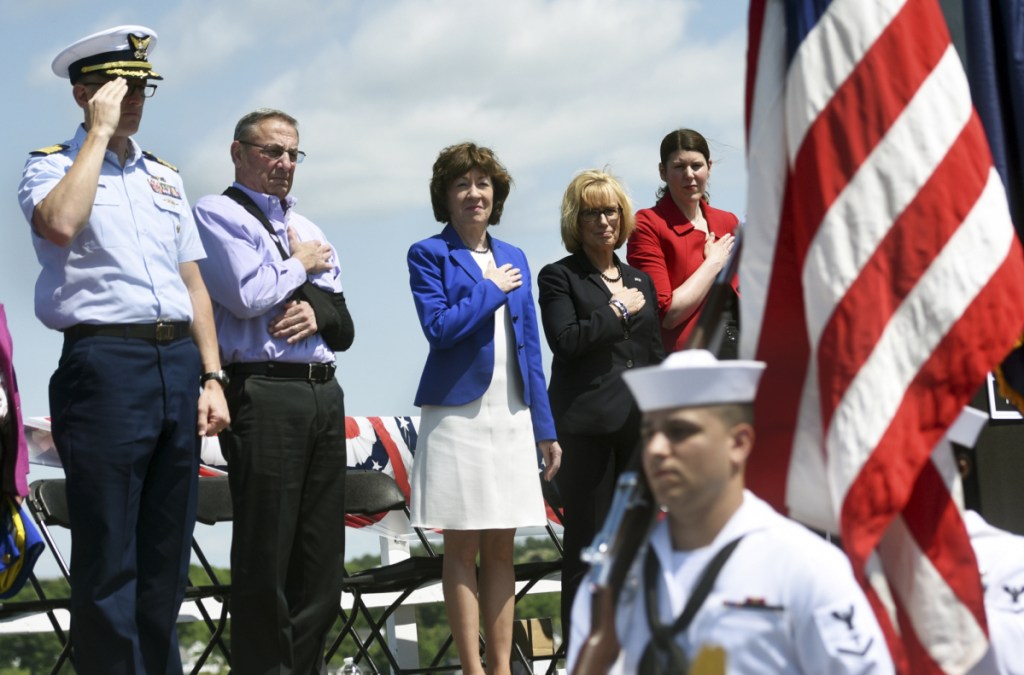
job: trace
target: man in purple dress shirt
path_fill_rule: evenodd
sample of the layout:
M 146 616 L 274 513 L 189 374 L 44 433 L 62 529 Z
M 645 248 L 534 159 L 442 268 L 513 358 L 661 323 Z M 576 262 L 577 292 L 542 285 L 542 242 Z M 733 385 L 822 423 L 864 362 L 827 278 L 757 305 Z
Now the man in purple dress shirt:
M 200 265 L 213 302 L 221 355 L 230 378 L 226 392 L 233 425 L 220 436 L 227 463 L 234 510 L 232 552 L 232 667 L 238 673 L 322 673 L 325 638 L 337 612 L 344 555 L 344 480 L 347 466 L 343 393 L 335 378 L 335 352 L 347 349 L 355 334 L 342 292 L 337 254 L 320 229 L 295 211 L 296 200 L 290 194 L 296 166 L 303 160 L 296 119 L 279 110 L 261 109 L 245 115 L 237 124 L 230 150 L 235 169 L 235 182 L 224 194 L 202 197 L 193 210 L 208 257 Z

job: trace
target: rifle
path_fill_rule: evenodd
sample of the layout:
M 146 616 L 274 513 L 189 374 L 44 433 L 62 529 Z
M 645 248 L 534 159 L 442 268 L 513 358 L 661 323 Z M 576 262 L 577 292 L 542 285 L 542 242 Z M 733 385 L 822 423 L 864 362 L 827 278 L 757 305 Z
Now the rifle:
M 590 633 L 582 646 L 572 675 L 605 675 L 614 663 L 621 648 L 615 625 L 615 616 L 619 593 L 635 557 L 645 546 L 658 511 L 642 468 L 642 448 L 638 447 L 634 452 L 629 465 L 618 479 L 611 507 L 603 526 L 591 545 L 583 550 L 581 556 L 591 567 L 579 592 L 592 592 Z M 736 229 L 736 239 L 728 261 L 716 278 L 695 326 L 687 340 L 685 349 L 706 348 L 717 353 L 724 333 L 724 314 L 731 290 L 731 282 L 737 272 L 742 244 L 742 225 Z

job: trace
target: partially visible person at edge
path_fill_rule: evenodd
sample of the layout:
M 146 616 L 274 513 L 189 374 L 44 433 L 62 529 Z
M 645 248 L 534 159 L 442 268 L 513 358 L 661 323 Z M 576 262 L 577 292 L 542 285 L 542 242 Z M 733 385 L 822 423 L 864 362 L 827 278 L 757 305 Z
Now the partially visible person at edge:
M 242 116 L 235 128 L 229 152 L 235 168 L 235 183 L 222 195 L 204 196 L 196 202 L 195 215 L 209 257 L 200 264 L 213 298 L 221 351 L 229 378 L 227 396 L 233 423 L 222 435 L 233 505 L 232 572 L 232 667 L 236 673 L 323 673 L 326 635 L 337 615 L 344 563 L 344 502 L 347 465 L 343 392 L 335 376 L 335 352 L 349 348 L 355 331 L 343 294 L 338 256 L 320 228 L 297 212 L 297 200 L 291 193 L 297 166 L 302 160 L 297 120 L 280 110 L 260 109 Z
M 984 657 L 969 671 L 969 675 L 1024 675 L 1024 536 L 997 527 L 987 521 L 979 511 L 978 478 L 975 469 L 977 457 L 974 444 L 989 420 L 988 414 L 967 406 L 947 433 L 947 440 L 951 443 L 953 456 L 962 481 L 962 490 L 953 489 L 954 499 L 961 509 L 963 519 L 977 563 L 984 593 L 984 603 L 988 628 L 989 648 Z
M 756 361 L 718 360 L 707 350 L 689 349 L 670 354 L 661 365 L 627 371 L 623 376 L 642 411 L 642 465 L 654 502 L 663 513 L 636 555 L 619 592 L 613 621 L 621 650 L 608 672 L 614 674 L 675 675 L 692 671 L 752 675 L 888 675 L 895 672 L 884 635 L 846 557 L 839 548 L 779 513 L 745 488 L 745 468 L 750 452 L 756 452 L 753 402 L 765 363 Z M 592 593 L 579 592 L 575 602 L 567 662 L 569 672 L 574 674 L 590 645 Z
M 443 149 L 434 163 L 430 191 L 435 218 L 446 224 L 441 233 L 412 245 L 407 255 L 412 293 L 429 352 L 414 403 L 422 409 L 416 458 L 411 485 L 411 512 L 414 526 L 444 529 L 443 591 L 448 618 L 464 674 L 485 673 L 478 653 L 481 614 L 486 642 L 486 673 L 510 674 L 514 593 L 513 551 L 515 528 L 545 525 L 546 515 L 538 472 L 538 447 L 543 457 L 545 479 L 551 480 L 558 470 L 561 456 L 547 397 L 528 265 L 523 251 L 488 234 L 488 226 L 499 223 L 512 178 L 490 149 L 467 142 Z M 475 562 L 480 553 L 479 579 Z
M 28 466 L 27 445 L 25 437 L 17 382 L 13 366 L 13 344 L 7 321 L 4 305 L 0 302 L 0 495 L 12 496 L 19 505 L 28 492 L 27 482 Z
M 639 210 L 636 215 L 636 228 L 629 239 L 627 257 L 629 263 L 651 276 L 657 292 L 663 342 L 666 353 L 680 350 L 685 346 L 716 277 L 725 264 L 732 249 L 738 218 L 732 213 L 714 208 L 709 203 L 708 186 L 712 164 L 708 143 L 702 135 L 690 129 L 678 129 L 665 136 L 660 145 L 659 175 L 665 184 L 657 191 L 658 201 L 654 207 Z M 738 277 L 734 277 L 726 314 L 724 338 L 718 354 L 721 358 L 736 358 L 738 347 Z
M 48 391 L 53 438 L 65 472 L 71 531 L 71 637 L 73 662 L 79 674 L 181 673 L 175 625 L 186 584 L 196 509 L 200 435 L 214 435 L 230 421 L 221 384 L 210 376 L 221 368 L 210 301 L 196 261 L 205 255 L 177 169 L 140 147 L 132 137 L 139 129 L 145 104 L 162 78 L 147 61 L 158 36 L 143 26 L 120 26 L 85 37 L 59 53 L 51 65 L 55 74 L 71 81 L 73 99 L 85 116 L 73 139 L 33 152 L 25 165 L 18 196 L 42 270 L 35 287 L 36 316 L 49 328 L 64 332 L 63 350 Z
M 973 674 L 994 673 L 1001 675 L 1024 675 L 1024 536 L 992 526 L 977 511 L 967 510 L 962 514 L 978 565 L 984 591 L 984 601 L 989 632 L 990 650 L 980 665 L 969 672 Z
M 648 274 L 621 262 L 615 251 L 626 242 L 635 224 L 631 201 L 616 178 L 608 173 L 592 169 L 576 175 L 566 188 L 561 207 L 561 240 L 570 255 L 543 268 L 538 277 L 539 301 L 545 334 L 553 356 L 548 394 L 563 455 L 561 468 L 555 479 L 563 506 L 564 548 L 561 595 L 562 635 L 569 636 L 572 601 L 586 567 L 580 557 L 583 548 L 591 543 L 606 515 L 617 478 L 626 467 L 639 442 L 640 413 L 620 374 L 629 369 L 660 363 L 663 354 L 654 286 Z

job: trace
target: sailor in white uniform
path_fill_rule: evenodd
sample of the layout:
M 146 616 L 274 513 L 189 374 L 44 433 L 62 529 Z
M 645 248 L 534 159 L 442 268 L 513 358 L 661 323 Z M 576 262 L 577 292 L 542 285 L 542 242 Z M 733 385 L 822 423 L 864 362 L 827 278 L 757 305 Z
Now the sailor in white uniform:
M 705 652 L 724 652 L 725 672 L 740 674 L 773 673 L 833 674 L 846 673 L 893 673 L 893 665 L 881 630 L 843 552 L 802 526 L 782 516 L 743 487 L 745 463 L 754 445 L 752 403 L 764 364 L 752 361 L 717 361 L 709 351 L 691 350 L 674 353 L 661 365 L 628 372 L 624 376 L 643 413 L 643 467 L 655 499 L 666 513 L 652 531 L 649 546 L 638 555 L 619 597 L 615 623 L 622 648 L 612 673 L 682 673 Z M 571 673 L 590 632 L 591 593 L 580 592 L 574 605 L 568 667 Z
M 983 587 L 990 648 L 983 659 L 970 671 L 970 675 L 1024 675 L 1024 536 L 1001 529 L 989 523 L 977 510 L 964 508 L 962 516 L 976 558 Z M 989 415 L 968 406 L 947 433 L 960 475 L 964 480 L 973 472 L 975 461 L 974 447 L 981 432 L 989 420 Z M 958 487 L 953 489 L 954 496 L 962 506 L 964 499 Z M 944 447 L 935 452 L 945 452 Z

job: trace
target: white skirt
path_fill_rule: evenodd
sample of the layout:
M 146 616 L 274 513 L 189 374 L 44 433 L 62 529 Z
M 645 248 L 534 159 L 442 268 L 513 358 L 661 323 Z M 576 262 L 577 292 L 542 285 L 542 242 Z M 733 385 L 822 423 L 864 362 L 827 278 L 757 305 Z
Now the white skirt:
M 546 516 L 541 489 L 538 457 L 530 412 L 523 399 L 521 378 L 514 350 L 508 350 L 507 345 L 516 343 L 506 309 L 504 305 L 495 312 L 495 366 L 490 386 L 479 399 L 460 406 L 441 406 L 423 405 L 411 479 L 411 519 L 414 526 L 424 528 L 462 530 L 506 529 L 545 525 Z

